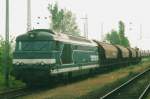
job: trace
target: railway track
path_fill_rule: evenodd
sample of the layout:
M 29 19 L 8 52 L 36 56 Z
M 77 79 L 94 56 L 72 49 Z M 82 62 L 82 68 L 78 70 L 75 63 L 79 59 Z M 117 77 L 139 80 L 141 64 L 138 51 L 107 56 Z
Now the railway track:
M 150 85 L 150 78 L 149 80 L 150 72 L 150 68 L 141 73 L 135 76 L 129 80 L 113 90 L 101 97 L 99 98 L 102 99 L 144 99 L 147 95 L 149 93 Z
M 24 87 L 16 89 L 11 89 L 6 91 L 0 92 L 0 99 L 14 99 L 24 96 L 34 93 L 47 90 L 54 88 L 51 86 L 40 86 L 36 87 L 38 86 L 34 86 L 32 87 Z
M 7 91 L 1 92 L 0 93 L 0 99 L 14 99 L 20 96 L 21 96 L 25 95 L 29 93 L 29 89 L 25 87 L 22 88 L 14 89 L 12 89 Z
M 140 96 L 139 99 L 143 99 L 148 95 L 150 87 L 150 82 L 148 85 Z

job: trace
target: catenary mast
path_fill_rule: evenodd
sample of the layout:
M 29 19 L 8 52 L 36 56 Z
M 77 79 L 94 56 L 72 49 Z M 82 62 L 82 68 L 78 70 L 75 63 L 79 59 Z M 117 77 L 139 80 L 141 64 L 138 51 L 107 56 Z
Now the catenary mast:
M 31 29 L 31 0 L 27 0 L 27 31 L 30 31 Z
M 9 58 L 9 0 L 6 0 L 6 17 L 5 30 L 5 44 L 4 57 L 4 61 L 5 65 L 4 63 L 4 69 L 5 83 L 6 87 L 10 86 L 9 85 L 9 65 L 8 67 L 9 63 L 9 60 L 8 62 Z

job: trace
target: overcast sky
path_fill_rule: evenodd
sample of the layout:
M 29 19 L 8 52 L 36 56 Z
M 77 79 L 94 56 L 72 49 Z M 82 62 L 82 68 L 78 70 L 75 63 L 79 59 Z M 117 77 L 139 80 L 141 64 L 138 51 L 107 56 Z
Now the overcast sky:
M 89 37 L 93 39 L 96 39 L 101 40 L 101 25 L 103 22 L 103 33 L 107 33 L 113 29 L 117 29 L 118 25 L 118 21 L 121 20 L 125 22 L 126 28 L 126 35 L 129 39 L 131 43 L 132 48 L 133 47 L 137 46 L 143 49 L 150 49 L 150 43 L 149 45 L 150 39 L 149 31 L 150 27 L 150 10 L 149 12 L 150 6 L 150 2 L 149 0 L 31 0 L 32 2 L 32 28 L 49 28 L 49 19 L 44 19 L 44 17 L 49 17 L 50 15 L 47 9 L 47 7 L 49 3 L 53 3 L 56 1 L 58 2 L 60 8 L 65 8 L 70 10 L 75 14 L 77 18 L 77 22 L 82 33 L 83 33 L 83 20 L 80 19 L 83 18 L 86 14 L 88 17 L 88 23 Z M 26 16 L 27 10 L 26 12 L 27 6 L 27 0 L 10 0 L 10 35 L 16 36 L 18 35 L 26 32 L 26 24 L 27 20 Z M 5 30 L 5 0 L 0 0 L 0 35 L 4 36 Z M 140 23 L 142 26 L 142 39 L 140 39 Z M 40 16 L 40 19 L 36 18 Z M 37 24 L 38 21 L 41 24 Z

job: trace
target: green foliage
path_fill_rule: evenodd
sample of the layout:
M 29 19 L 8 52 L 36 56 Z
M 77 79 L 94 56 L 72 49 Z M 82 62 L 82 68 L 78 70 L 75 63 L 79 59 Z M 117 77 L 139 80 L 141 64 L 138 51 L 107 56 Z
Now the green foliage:
M 0 72 L 4 71 L 3 70 L 4 63 L 4 59 L 5 53 L 4 54 L 5 47 L 5 43 L 4 39 L 0 36 Z M 11 43 L 9 43 L 9 52 L 6 53 L 9 53 L 8 62 L 9 67 L 12 68 L 12 53 L 11 48 L 12 50 L 11 46 L 12 48 Z
M 0 37 L 0 72 L 2 72 L 2 66 L 3 64 L 2 65 L 3 61 L 3 57 L 4 45 L 4 41 L 2 37 Z
M 78 27 L 76 23 L 76 18 L 74 14 L 70 11 L 66 9 L 59 9 L 57 3 L 53 4 L 55 5 L 50 5 L 49 4 L 48 9 L 52 16 L 51 21 L 52 21 L 50 25 L 52 30 L 56 31 L 57 32 L 69 34 L 74 35 L 79 35 L 79 31 Z
M 125 30 L 125 26 L 123 22 L 121 21 L 119 21 L 119 34 L 121 38 L 123 38 L 125 34 L 124 35 Z
M 120 41 L 120 45 L 122 45 L 126 47 L 129 47 L 130 46 L 129 41 L 127 37 L 125 37 L 125 26 L 123 22 L 121 21 L 119 21 L 119 31 Z
M 6 88 L 4 82 L 4 73 L 3 75 L 4 67 L 4 55 L 5 43 L 4 39 L 0 36 L 0 90 L 5 89 Z M 24 86 L 24 84 L 20 81 L 15 80 L 15 78 L 13 76 L 9 75 L 10 81 L 9 79 L 10 86 L 8 87 L 18 88 L 16 87 Z M 13 39 L 11 39 L 11 42 L 9 44 L 10 49 L 9 52 L 10 53 L 9 56 L 8 60 L 9 68 L 10 72 L 12 69 L 12 49 L 11 51 L 12 47 Z
M 111 44 L 120 44 L 120 39 L 118 33 L 117 35 L 117 31 L 113 30 L 112 29 L 111 34 L 107 34 L 106 38 L 107 36 L 106 40 L 110 41 Z
M 125 26 L 123 22 L 121 21 L 119 21 L 119 31 L 118 32 L 114 30 L 112 30 L 110 34 L 109 32 L 106 36 L 106 40 L 110 42 L 112 44 L 116 44 L 121 45 L 127 47 L 131 46 L 130 45 L 129 41 L 127 37 L 125 37 Z
M 129 41 L 127 37 L 125 37 L 121 39 L 121 45 L 126 46 L 124 47 L 129 47 L 130 45 L 129 46 Z

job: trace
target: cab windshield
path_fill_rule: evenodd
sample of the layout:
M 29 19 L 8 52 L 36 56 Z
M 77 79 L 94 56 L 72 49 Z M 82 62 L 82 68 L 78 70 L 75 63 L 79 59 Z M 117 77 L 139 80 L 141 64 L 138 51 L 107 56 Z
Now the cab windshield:
M 17 43 L 16 50 L 21 51 L 47 51 L 52 50 L 54 46 L 54 42 L 52 41 L 18 41 Z

